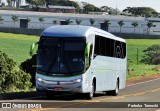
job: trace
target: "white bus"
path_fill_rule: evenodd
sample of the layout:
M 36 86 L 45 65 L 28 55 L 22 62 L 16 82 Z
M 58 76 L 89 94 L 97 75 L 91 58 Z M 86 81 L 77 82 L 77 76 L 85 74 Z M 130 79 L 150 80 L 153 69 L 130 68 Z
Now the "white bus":
M 100 91 L 106 92 L 116 96 L 119 90 L 125 87 L 126 79 L 126 66 L 127 62 L 126 55 L 126 43 L 124 39 L 115 36 L 107 32 L 100 29 L 88 26 L 72 25 L 65 25 L 61 26 L 52 26 L 43 31 L 40 38 L 39 42 L 37 42 L 38 46 L 37 55 L 37 59 L 36 80 L 36 87 L 37 91 L 43 91 L 47 92 L 48 97 L 55 95 L 57 93 L 65 93 L 69 92 L 76 93 L 83 93 L 88 99 L 92 99 L 95 92 Z M 32 54 L 35 44 L 32 44 L 31 52 Z

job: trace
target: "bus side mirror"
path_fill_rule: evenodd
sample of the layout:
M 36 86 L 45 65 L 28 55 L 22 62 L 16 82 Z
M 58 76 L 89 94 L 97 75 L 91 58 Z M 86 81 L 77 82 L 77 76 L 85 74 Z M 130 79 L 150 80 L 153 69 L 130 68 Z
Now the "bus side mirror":
M 85 49 L 85 55 L 84 53 L 85 59 L 85 66 L 86 70 L 88 69 L 90 62 L 89 64 L 90 58 L 89 59 L 90 53 L 90 48 L 91 44 L 89 43 L 87 43 Z
M 88 43 L 87 42 L 85 49 L 85 57 L 88 58 L 89 58 L 90 52 L 90 45 L 92 44 Z
M 34 51 L 35 47 L 36 44 L 37 46 L 39 42 L 35 42 L 37 43 L 33 43 L 30 48 L 30 56 L 33 56 Z

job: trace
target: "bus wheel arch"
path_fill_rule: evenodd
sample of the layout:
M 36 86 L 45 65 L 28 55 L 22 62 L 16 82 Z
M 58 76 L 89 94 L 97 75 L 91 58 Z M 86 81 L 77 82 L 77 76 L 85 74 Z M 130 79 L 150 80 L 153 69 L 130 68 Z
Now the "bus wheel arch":
M 120 86 L 119 82 L 120 80 L 118 76 L 115 83 L 115 89 L 110 91 L 106 91 L 107 96 L 108 95 L 117 96 L 119 92 L 119 84 Z
M 94 77 L 92 82 L 94 83 L 94 92 L 96 92 L 96 78 Z
M 114 96 L 117 96 L 119 91 L 120 83 L 120 81 L 119 76 L 116 81 L 115 90 L 113 93 Z
M 96 90 L 96 78 L 94 77 L 91 84 L 91 91 L 88 93 L 86 93 L 86 98 L 89 100 L 91 100 L 93 97 Z

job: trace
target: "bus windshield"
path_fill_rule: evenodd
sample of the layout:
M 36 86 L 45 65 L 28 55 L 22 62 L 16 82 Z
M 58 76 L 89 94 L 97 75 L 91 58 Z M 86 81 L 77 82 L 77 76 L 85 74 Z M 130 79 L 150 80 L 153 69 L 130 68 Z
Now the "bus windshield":
M 79 73 L 79 74 L 83 72 L 84 68 L 85 60 L 84 56 L 85 44 L 85 38 L 79 37 L 73 38 L 64 38 L 48 37 L 41 37 L 39 44 L 38 50 L 37 65 L 41 67 L 37 67 L 37 71 L 47 72 L 46 73 L 46 74 L 53 75 L 71 75 Z

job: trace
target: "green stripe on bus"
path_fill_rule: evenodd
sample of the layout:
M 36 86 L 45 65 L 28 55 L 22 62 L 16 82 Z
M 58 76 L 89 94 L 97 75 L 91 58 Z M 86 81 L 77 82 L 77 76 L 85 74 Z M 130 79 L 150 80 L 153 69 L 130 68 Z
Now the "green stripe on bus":
M 101 72 L 107 72 L 109 70 L 103 69 L 95 69 L 96 71 Z

